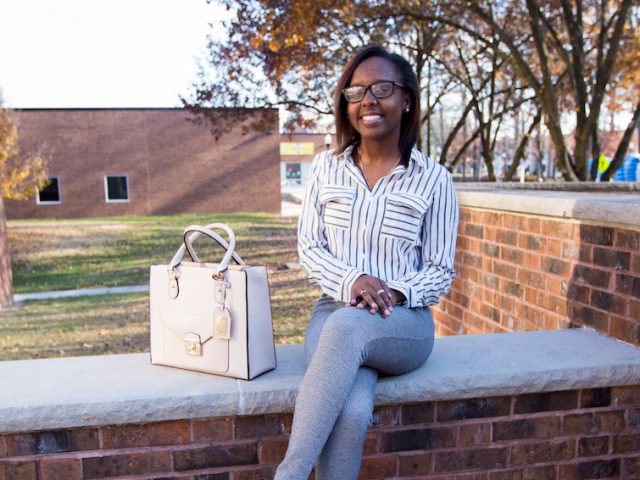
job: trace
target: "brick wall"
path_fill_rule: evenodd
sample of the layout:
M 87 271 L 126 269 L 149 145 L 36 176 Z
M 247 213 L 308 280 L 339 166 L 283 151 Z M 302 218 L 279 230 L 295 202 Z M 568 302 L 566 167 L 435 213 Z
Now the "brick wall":
M 456 258 L 456 276 L 450 294 L 434 309 L 438 335 L 567 328 L 575 325 L 589 327 L 608 335 L 640 346 L 640 231 L 619 226 L 592 225 L 567 219 L 462 207 Z
M 37 205 L 35 197 L 22 201 L 6 200 L 7 218 L 60 218 L 123 215 L 148 215 L 186 213 L 216 213 L 248 211 L 280 212 L 281 205 L 278 118 L 277 110 L 256 110 L 255 115 L 267 114 L 272 126 L 269 132 L 244 132 L 246 125 L 239 124 L 216 140 L 207 125 L 194 122 L 195 117 L 185 109 L 50 109 L 21 110 L 14 113 L 20 127 L 20 148 L 26 153 L 44 144 L 51 154 L 49 175 L 59 177 L 61 201 L 59 205 Z M 108 175 L 124 175 L 128 177 L 129 201 L 122 203 L 106 203 L 104 179 Z
M 360 479 L 405 478 L 428 478 L 434 480 L 501 480 L 506 479 L 565 480 L 594 478 L 627 479 L 640 477 L 640 387 L 613 387 L 500 397 L 435 402 L 378 407 L 374 412 L 374 424 L 367 435 Z M 123 477 L 141 479 L 162 478 L 204 480 L 247 480 L 270 479 L 284 454 L 291 425 L 291 414 L 273 414 L 258 416 L 242 416 L 143 424 L 4 434 L 0 436 L 0 480 L 106 478 Z

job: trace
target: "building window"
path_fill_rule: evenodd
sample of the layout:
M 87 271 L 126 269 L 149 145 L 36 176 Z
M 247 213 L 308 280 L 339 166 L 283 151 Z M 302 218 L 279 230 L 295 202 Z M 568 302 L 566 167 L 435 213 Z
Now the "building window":
M 38 190 L 36 198 L 38 205 L 57 205 L 61 204 L 60 186 L 59 177 L 55 176 L 49 178 L 49 183 L 43 188 Z
M 105 177 L 105 197 L 107 203 L 125 202 L 129 202 L 128 183 L 128 177 L 125 175 L 109 175 Z
M 294 183 L 301 184 L 301 163 L 286 163 L 286 178 L 289 182 Z

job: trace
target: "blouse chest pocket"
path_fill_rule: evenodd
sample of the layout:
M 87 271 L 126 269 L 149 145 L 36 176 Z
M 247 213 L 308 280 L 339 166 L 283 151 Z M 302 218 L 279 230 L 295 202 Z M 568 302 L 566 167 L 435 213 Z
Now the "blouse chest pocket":
M 423 217 L 427 210 L 429 205 L 424 198 L 416 195 L 404 193 L 392 193 L 386 200 L 386 207 L 381 229 L 381 234 L 387 236 L 396 238 L 416 244 L 420 244 L 420 231 L 422 227 Z
M 321 188 L 319 198 L 324 210 L 323 219 L 325 225 L 340 228 L 347 228 L 351 225 L 352 209 L 355 193 L 353 189 L 347 187 L 326 185 Z

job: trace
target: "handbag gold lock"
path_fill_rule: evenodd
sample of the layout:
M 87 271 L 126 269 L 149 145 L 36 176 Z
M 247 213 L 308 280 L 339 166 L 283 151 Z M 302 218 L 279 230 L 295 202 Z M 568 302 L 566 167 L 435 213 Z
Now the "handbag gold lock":
M 199 335 L 191 333 L 187 333 L 184 338 L 185 346 L 185 354 L 192 356 L 202 356 L 202 347 Z

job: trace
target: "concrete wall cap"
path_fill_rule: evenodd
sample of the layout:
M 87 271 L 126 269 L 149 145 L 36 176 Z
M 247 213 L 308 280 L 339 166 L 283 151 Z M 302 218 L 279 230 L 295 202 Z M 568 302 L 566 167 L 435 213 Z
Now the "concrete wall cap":
M 491 189 L 465 186 L 460 184 L 456 184 L 457 194 L 461 206 L 513 212 L 524 214 L 531 214 L 563 218 L 609 225 L 618 225 L 634 227 L 640 227 L 640 215 L 634 215 L 629 212 L 640 211 L 640 193 L 624 193 L 557 191 L 502 189 L 497 188 Z
M 0 362 L 0 433 L 105 425 L 132 424 L 170 420 L 288 412 L 292 412 L 298 385 L 304 372 L 303 345 L 290 345 L 277 347 L 278 368 L 249 382 L 149 364 L 149 354 L 132 354 Z M 381 378 L 376 389 L 376 405 L 511 395 L 539 392 L 640 384 L 640 349 L 589 330 L 573 329 L 567 330 L 454 336 L 437 338 L 432 356 L 425 365 L 406 375 Z

